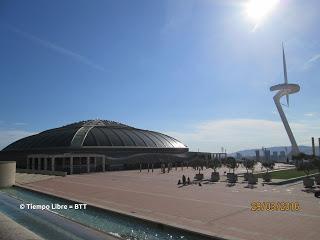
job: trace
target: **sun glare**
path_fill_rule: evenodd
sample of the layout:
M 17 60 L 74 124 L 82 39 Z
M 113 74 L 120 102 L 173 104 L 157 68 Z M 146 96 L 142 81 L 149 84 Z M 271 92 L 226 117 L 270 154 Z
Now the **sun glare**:
M 248 17 L 254 21 L 256 23 L 258 23 L 270 13 L 275 7 L 278 4 L 279 0 L 249 0 L 246 5 L 246 10 Z

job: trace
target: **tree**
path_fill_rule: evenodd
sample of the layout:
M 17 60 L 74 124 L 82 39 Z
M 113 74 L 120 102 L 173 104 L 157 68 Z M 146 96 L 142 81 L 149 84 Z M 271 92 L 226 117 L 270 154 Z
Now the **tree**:
M 309 160 L 303 160 L 301 161 L 296 165 L 296 169 L 300 171 L 304 171 L 305 172 L 307 176 L 309 176 L 311 169 L 312 171 L 313 166 L 312 162 Z
M 320 157 L 316 157 L 316 155 L 313 160 L 313 164 L 314 166 L 318 171 L 320 174 Z M 319 184 L 320 186 L 320 176 L 319 174 L 315 176 L 315 180 L 318 186 Z
M 314 156 L 312 162 L 314 167 L 319 170 L 317 171 L 320 172 L 320 158 L 315 156 L 315 158 Z
M 211 168 L 215 171 L 211 173 L 211 181 L 213 182 L 217 182 L 221 179 L 220 178 L 219 172 L 216 171 L 218 167 L 219 169 L 222 165 L 221 161 L 217 158 L 215 158 L 209 162 L 209 168 Z
M 292 159 L 295 160 L 296 165 L 299 165 L 302 160 L 310 160 L 314 158 L 312 157 L 314 156 L 310 155 L 300 152 L 299 154 L 295 155 L 292 156 Z
M 265 161 L 261 163 L 264 168 L 266 168 L 268 174 L 268 171 L 273 169 L 275 164 L 273 161 Z
M 311 155 L 309 155 L 302 153 L 297 154 L 299 155 L 293 156 L 293 158 L 295 161 L 295 165 L 297 170 L 301 170 L 305 172 L 307 176 L 303 179 L 303 183 L 306 188 L 310 188 L 314 186 L 314 179 L 309 177 L 310 171 L 316 166 L 318 162 L 315 162 L 318 160 L 315 160 L 315 156 Z M 318 179 L 317 180 L 318 182 Z
M 263 161 L 262 163 L 261 161 L 262 167 L 266 168 L 267 172 L 263 175 L 263 178 L 265 182 L 270 182 L 272 177 L 270 173 L 269 174 L 269 170 L 273 169 L 275 164 L 273 161 Z
M 252 172 L 253 174 L 255 163 L 256 165 L 256 161 L 246 158 L 243 158 L 243 162 L 242 164 L 246 169 L 248 174 L 249 169 L 253 171 Z
M 221 161 L 217 158 L 214 158 L 213 160 L 209 162 L 209 167 L 213 169 L 214 171 L 215 173 L 216 171 L 216 170 L 222 166 L 222 165 Z
M 227 167 L 227 158 L 222 158 L 221 160 L 221 164 L 226 167 Z
M 307 176 L 311 173 L 309 172 L 315 167 L 314 163 L 315 164 L 314 158 L 312 155 L 308 155 L 304 153 L 300 153 L 297 155 L 293 156 L 293 160 L 295 160 L 295 165 L 297 170 L 305 172 Z
M 230 171 L 230 169 L 232 169 L 234 174 L 235 170 L 235 169 L 239 167 L 239 165 L 234 157 L 228 157 L 226 161 L 226 164 L 224 164 L 228 167 L 226 168 L 229 168 L 229 173 Z
M 197 169 L 198 167 L 199 173 L 200 175 L 201 167 L 199 166 L 203 166 L 205 164 L 205 160 L 203 156 L 204 155 L 197 155 L 199 154 L 195 155 L 193 159 L 192 160 L 192 167 L 193 165 L 194 169 Z

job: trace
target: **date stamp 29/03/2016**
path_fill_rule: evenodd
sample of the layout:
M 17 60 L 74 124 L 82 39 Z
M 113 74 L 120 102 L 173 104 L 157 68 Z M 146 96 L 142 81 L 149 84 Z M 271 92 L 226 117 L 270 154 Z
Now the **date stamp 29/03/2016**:
M 280 201 L 276 202 L 270 201 L 266 201 L 262 202 L 258 201 L 255 201 L 251 202 L 251 211 L 257 212 L 258 211 L 300 211 L 301 209 L 300 203 L 296 202 Z

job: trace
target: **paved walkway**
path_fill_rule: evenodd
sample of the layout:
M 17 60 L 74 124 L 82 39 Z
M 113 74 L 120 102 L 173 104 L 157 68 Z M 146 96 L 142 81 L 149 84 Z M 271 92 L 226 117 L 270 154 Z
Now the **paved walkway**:
M 29 230 L 18 224 L 5 215 L 0 212 L 0 240 L 41 240 L 43 239 Z
M 66 198 L 72 199 L 109 209 L 191 230 L 230 239 L 264 240 L 277 239 L 287 240 L 314 239 L 319 239 L 320 229 L 320 201 L 310 193 L 302 192 L 303 187 L 301 183 L 283 186 L 271 186 L 258 184 L 254 189 L 247 188 L 247 183 L 239 183 L 234 186 L 227 186 L 226 181 L 213 184 L 191 185 L 182 187 L 177 185 L 178 180 L 183 174 L 192 179 L 196 172 L 190 168 L 182 171 L 180 167 L 177 171 L 173 170 L 169 173 L 161 174 L 158 168 L 154 173 L 143 170 L 142 174 L 137 170 L 131 171 L 96 173 L 68 176 L 64 178 L 56 178 L 24 184 L 27 187 Z M 282 201 L 299 203 L 301 210 L 294 212 L 263 212 L 251 211 L 251 204 L 255 201 L 263 202 L 268 201 L 277 202 Z M 209 178 L 212 169 L 203 171 L 205 178 Z M 222 173 L 227 169 L 221 169 Z
M 43 180 L 47 179 L 56 178 L 61 178 L 60 176 L 44 175 L 40 174 L 36 174 L 20 173 L 16 173 L 16 183 L 18 184 L 22 184 L 34 182 Z

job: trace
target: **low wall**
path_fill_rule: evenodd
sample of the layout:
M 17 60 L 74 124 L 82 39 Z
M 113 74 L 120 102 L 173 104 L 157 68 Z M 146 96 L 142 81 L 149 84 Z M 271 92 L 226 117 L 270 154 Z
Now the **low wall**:
M 41 170 L 24 169 L 17 169 L 17 173 L 21 173 L 36 174 L 49 175 L 62 176 L 66 176 L 67 174 L 67 172 L 59 171 L 55 171 Z
M 288 179 L 282 180 L 284 181 L 274 182 L 267 183 L 265 184 L 272 185 L 282 185 L 292 183 L 303 180 L 305 178 L 310 177 L 314 177 L 318 175 L 320 175 L 320 173 L 314 173 L 316 174 L 311 174 L 307 176 L 306 175 L 294 178 Z
M 15 183 L 16 164 L 16 162 L 14 161 L 0 161 L 0 188 L 9 187 L 13 186 Z

